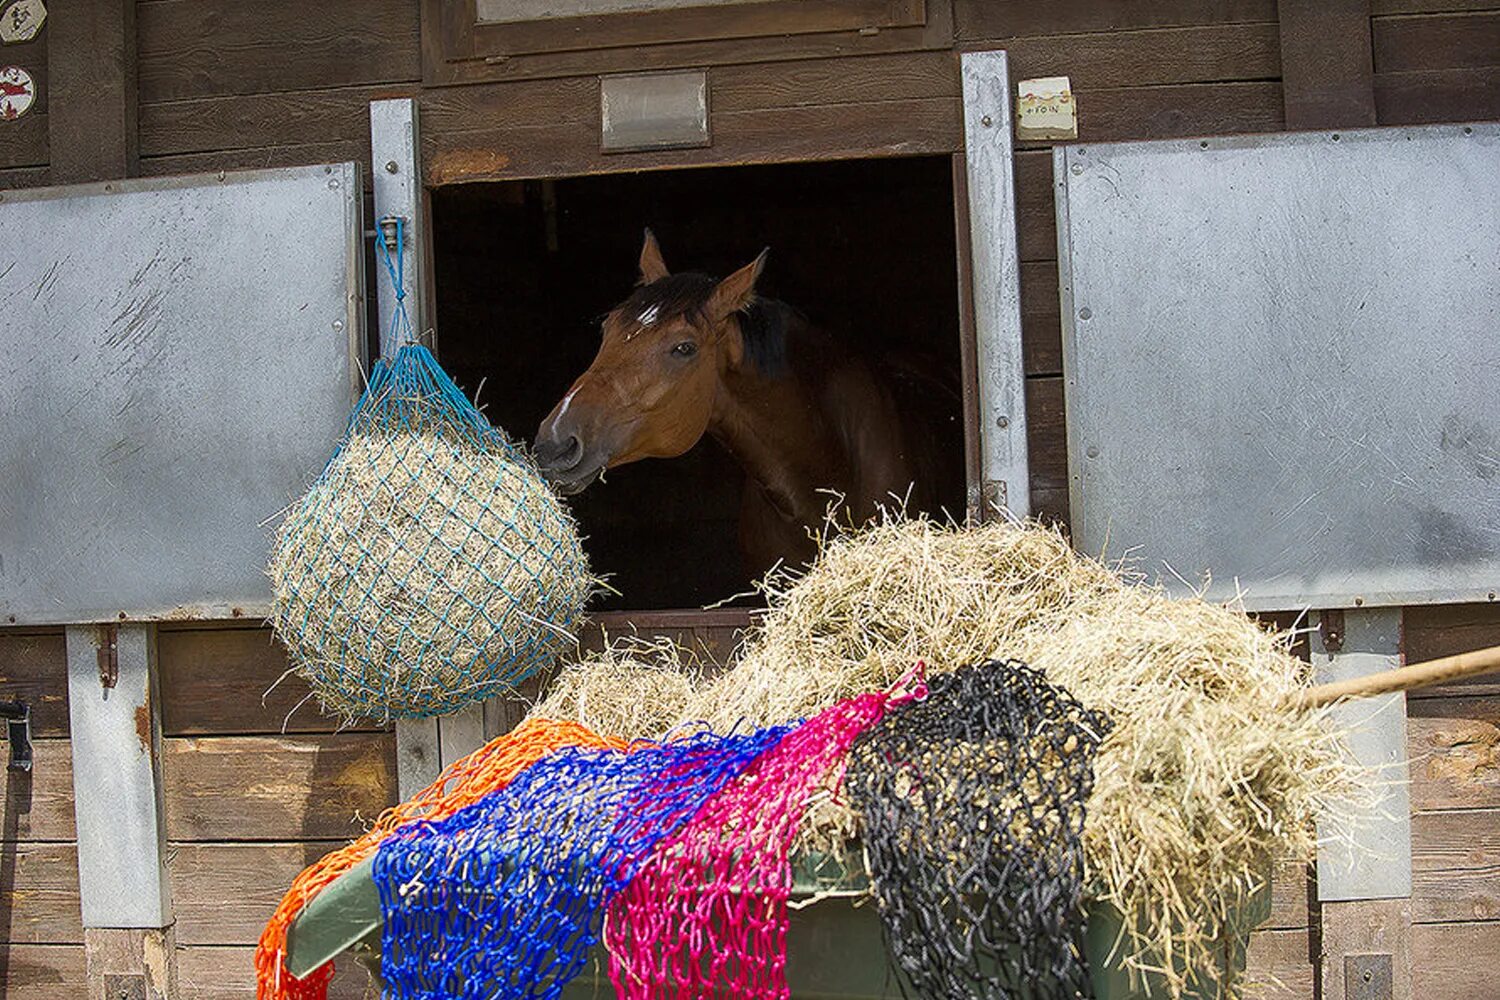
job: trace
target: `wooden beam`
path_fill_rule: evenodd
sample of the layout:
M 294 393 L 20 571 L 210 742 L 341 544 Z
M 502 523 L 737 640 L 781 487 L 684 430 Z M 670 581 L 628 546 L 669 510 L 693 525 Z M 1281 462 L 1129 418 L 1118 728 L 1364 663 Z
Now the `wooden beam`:
M 48 116 L 51 180 L 61 184 L 127 177 L 137 174 L 137 104 L 135 0 L 95 0 L 55 10 L 47 22 L 50 92 Z
M 1291 129 L 1348 128 L 1377 124 L 1373 75 L 1370 0 L 1278 0 L 1281 33 L 1281 61 L 1286 126 Z

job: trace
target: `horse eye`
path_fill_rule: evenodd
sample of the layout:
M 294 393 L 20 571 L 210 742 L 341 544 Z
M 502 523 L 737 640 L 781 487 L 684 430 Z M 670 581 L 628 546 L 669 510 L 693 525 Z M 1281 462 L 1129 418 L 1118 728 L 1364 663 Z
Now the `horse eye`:
M 692 357 L 697 351 L 697 345 L 691 341 L 684 341 L 677 344 L 671 349 L 671 353 L 676 356 L 684 358 Z

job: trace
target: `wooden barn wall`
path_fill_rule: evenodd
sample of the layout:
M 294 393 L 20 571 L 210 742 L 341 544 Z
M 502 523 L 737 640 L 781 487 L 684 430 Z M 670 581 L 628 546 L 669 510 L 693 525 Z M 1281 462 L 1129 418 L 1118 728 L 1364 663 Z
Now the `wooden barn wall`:
M 31 1000 L 76 1000 L 84 976 L 85 956 L 78 881 L 69 724 L 65 643 L 61 630 L 31 632 L 10 630 L 0 633 L 0 698 L 20 698 L 31 705 L 34 761 L 31 772 L 4 771 L 4 815 L 0 819 L 0 978 L 8 997 L 25 997 Z
M 162 705 L 164 790 L 170 882 L 175 912 L 182 996 L 205 1000 L 240 1000 L 254 996 L 253 948 L 266 922 L 296 874 L 324 854 L 358 836 L 383 809 L 396 801 L 395 736 L 387 729 L 357 727 L 336 732 L 337 726 L 306 701 L 308 685 L 287 672 L 286 658 L 268 630 L 256 628 L 162 630 L 158 644 Z M 330 996 L 338 1000 L 361 998 L 368 977 L 351 961 L 341 970 Z
M 382 96 L 417 96 L 421 106 L 429 182 L 779 159 L 955 152 L 962 147 L 956 49 L 1006 47 L 1016 77 L 1070 74 L 1079 100 L 1081 142 L 1277 130 L 1288 123 L 1283 58 L 1299 49 L 1282 29 L 1308 0 L 928 0 L 933 28 L 909 44 L 852 39 L 820 58 L 788 58 L 773 38 L 745 46 L 747 61 L 716 59 L 711 66 L 713 148 L 608 158 L 598 154 L 597 66 L 585 52 L 557 62 L 554 76 L 424 89 L 420 0 L 338 0 L 310 9 L 294 0 L 138 0 L 128 30 L 133 56 L 116 80 L 131 80 L 134 170 L 152 175 L 354 159 L 369 169 L 367 102 Z M 167 819 L 182 995 L 214 1000 L 253 997 L 250 949 L 288 882 L 306 863 L 354 835 L 395 795 L 393 736 L 379 728 L 335 731 L 307 705 L 285 718 L 307 691 L 292 677 L 265 695 L 287 666 L 263 629 L 165 628 L 160 637 Z M 1487 957 L 1500 954 L 1500 683 L 1472 683 L 1425 693 L 1410 700 L 1416 883 L 1413 899 L 1416 995 L 1427 1000 L 1500 998 Z M 0 631 L 0 697 L 19 691 L 36 705 L 37 766 L 29 780 L 8 773 L 0 874 L 0 952 L 7 997 L 77 997 L 83 981 L 62 633 Z M 1375 119 L 1384 124 L 1500 118 L 1500 1 L 1371 0 L 1367 17 Z M 1055 231 L 1048 147 L 1033 143 L 1016 153 L 1023 318 L 1035 504 L 1063 520 L 1067 511 Z M 1252 940 L 1252 967 L 1276 997 L 1311 997 L 1318 959 L 1317 914 L 1305 872 L 1286 866 L 1278 872 L 1274 917 Z M 0 133 L 0 189 L 52 181 L 52 146 L 77 133 L 50 125 L 49 38 L 68 9 L 58 3 L 39 41 L 5 49 L 3 62 L 25 65 L 43 84 L 38 108 Z M 1493 605 L 1407 610 L 1406 647 L 1410 660 L 1500 642 L 1500 614 Z M 733 634 L 728 619 L 676 622 L 685 635 L 715 647 Z M 686 46 L 642 53 L 640 65 L 703 64 Z M 334 995 L 359 997 L 364 977 L 344 971 Z M 611 71 L 635 57 L 614 53 Z

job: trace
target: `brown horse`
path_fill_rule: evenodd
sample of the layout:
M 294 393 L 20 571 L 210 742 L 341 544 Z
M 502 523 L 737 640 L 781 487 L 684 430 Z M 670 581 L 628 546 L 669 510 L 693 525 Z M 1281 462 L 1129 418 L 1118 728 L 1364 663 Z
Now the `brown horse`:
M 566 495 L 584 490 L 608 469 L 648 457 L 671 458 L 687 452 L 707 433 L 727 449 L 748 476 L 740 519 L 740 542 L 752 573 L 759 574 L 779 560 L 804 563 L 816 552 L 812 534 L 823 525 L 830 503 L 840 497 L 839 521 L 860 523 L 901 500 L 915 509 L 932 510 L 951 477 L 933 461 L 954 450 L 934 440 L 933 422 L 903 414 L 901 386 L 881 365 L 813 326 L 789 306 L 754 295 L 766 253 L 721 281 L 696 273 L 670 274 L 649 229 L 640 256 L 640 283 L 632 295 L 605 317 L 599 354 L 539 426 L 534 447 L 543 473 Z

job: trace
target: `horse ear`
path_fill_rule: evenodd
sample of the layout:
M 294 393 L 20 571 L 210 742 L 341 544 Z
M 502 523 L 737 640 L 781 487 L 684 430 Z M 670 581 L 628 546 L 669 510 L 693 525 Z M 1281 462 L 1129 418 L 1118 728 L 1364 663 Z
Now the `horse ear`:
M 644 233 L 644 240 L 639 260 L 640 274 L 640 284 L 647 285 L 666 277 L 670 273 L 664 261 L 657 241 L 651 230 L 647 228 Z
M 715 288 L 708 302 L 708 312 L 716 322 L 748 306 L 754 299 L 756 282 L 764 266 L 769 250 L 766 249 L 753 261 L 722 280 Z

